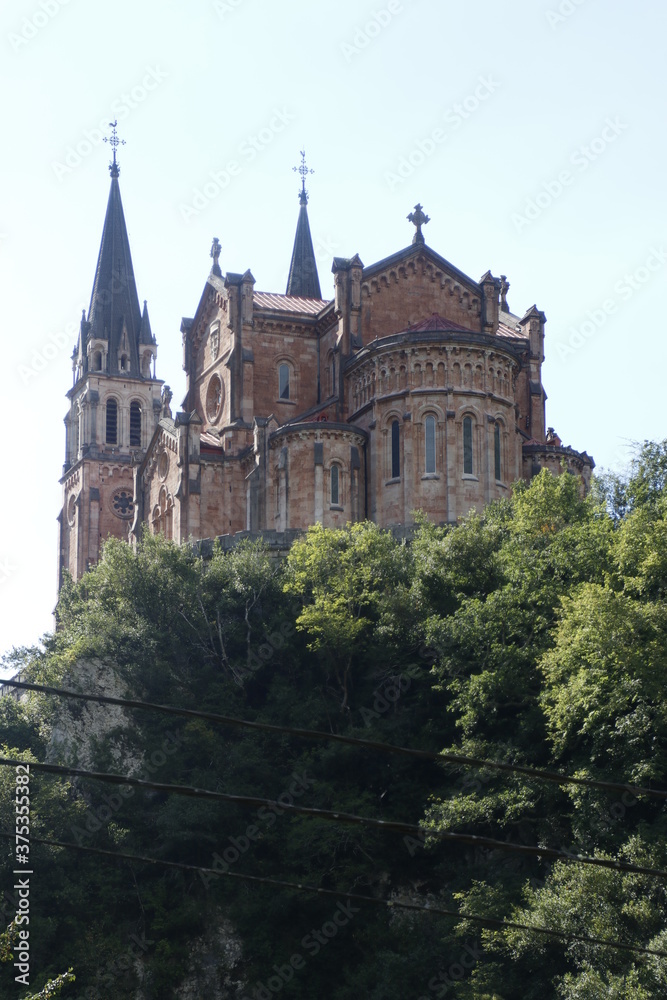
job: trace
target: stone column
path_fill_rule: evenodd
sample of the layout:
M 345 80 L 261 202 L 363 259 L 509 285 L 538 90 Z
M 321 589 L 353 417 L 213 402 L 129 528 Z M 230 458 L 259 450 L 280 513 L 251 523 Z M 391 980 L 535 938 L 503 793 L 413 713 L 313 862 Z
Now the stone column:
M 323 442 L 314 442 L 314 522 L 323 524 L 324 497 L 323 447 Z

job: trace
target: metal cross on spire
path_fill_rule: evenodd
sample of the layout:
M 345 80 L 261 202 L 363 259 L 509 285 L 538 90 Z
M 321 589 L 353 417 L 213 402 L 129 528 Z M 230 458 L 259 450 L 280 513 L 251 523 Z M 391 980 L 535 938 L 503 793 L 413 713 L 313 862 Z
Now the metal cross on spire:
M 113 161 L 109 166 L 110 172 L 112 177 L 118 177 L 120 172 L 116 157 L 116 150 L 119 144 L 126 144 L 125 140 L 120 140 L 117 135 L 117 120 L 108 124 L 112 131 L 111 137 L 104 137 L 104 142 L 108 142 L 113 151 Z
M 305 160 L 306 155 L 303 149 L 300 153 L 302 160 L 301 165 L 292 168 L 294 172 L 298 172 L 301 176 L 302 180 L 302 189 L 300 193 L 300 200 L 301 204 L 307 204 L 307 192 L 305 186 L 305 180 L 308 174 L 313 174 L 315 170 L 307 168 Z

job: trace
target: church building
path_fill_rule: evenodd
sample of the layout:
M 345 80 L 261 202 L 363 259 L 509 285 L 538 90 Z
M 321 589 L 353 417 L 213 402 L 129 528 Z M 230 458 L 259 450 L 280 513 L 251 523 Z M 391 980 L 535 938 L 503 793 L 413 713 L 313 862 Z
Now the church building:
M 102 543 L 109 535 L 137 541 L 144 532 L 159 532 L 181 543 L 247 532 L 287 532 L 319 522 L 332 528 L 368 518 L 383 527 L 410 525 L 419 509 L 436 523 L 453 523 L 471 509 L 508 494 L 515 479 L 530 479 L 543 468 L 574 474 L 586 491 L 595 462 L 586 454 L 565 446 L 545 421 L 545 393 L 541 381 L 546 316 L 534 304 L 521 316 L 510 311 L 507 278 L 487 272 L 475 281 L 426 244 L 423 229 L 430 219 L 418 204 L 407 218 L 415 229 L 409 245 L 368 266 L 357 255 L 333 258 L 335 298 L 323 300 L 309 225 L 305 157 L 302 153 L 300 207 L 286 292 L 257 292 L 252 271 L 222 273 L 220 241 L 212 241 L 212 266 L 194 314 L 181 322 L 186 391 L 181 408 L 173 413 L 171 390 L 155 377 L 156 345 L 145 304 L 140 308 L 120 194 L 114 130 L 111 186 L 88 314 L 83 316 L 73 358 L 60 521 L 60 569 L 77 579 L 99 559 Z

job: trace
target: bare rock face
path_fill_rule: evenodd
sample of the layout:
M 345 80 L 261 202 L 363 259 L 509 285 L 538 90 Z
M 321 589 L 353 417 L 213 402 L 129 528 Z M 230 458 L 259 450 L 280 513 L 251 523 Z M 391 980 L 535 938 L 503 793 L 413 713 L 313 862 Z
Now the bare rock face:
M 168 735 L 161 748 L 138 757 L 135 746 L 130 747 L 126 733 L 131 732 L 136 724 L 134 719 L 120 706 L 64 699 L 54 721 L 47 756 L 49 760 L 69 763 L 85 769 L 94 769 L 96 749 L 101 745 L 110 750 L 114 764 L 110 770 L 146 779 L 155 776 L 170 755 L 178 750 L 179 740 L 175 735 Z M 242 964 L 242 943 L 230 921 L 219 911 L 202 935 L 191 940 L 189 968 L 176 994 L 179 1000 L 233 1000 L 244 983 L 242 976 L 234 971 Z M 128 696 L 127 686 L 115 665 L 96 658 L 78 661 L 70 676 L 61 682 L 63 687 L 81 692 L 123 698 Z M 96 800 L 90 803 L 85 817 L 81 819 L 81 831 L 94 831 L 107 822 L 114 809 L 102 804 L 103 815 Z M 139 956 L 133 963 L 135 972 L 140 982 L 144 982 L 147 972 L 143 959 Z M 141 985 L 133 995 L 133 1000 L 145 1000 L 145 989 Z M 122 796 L 115 796 L 121 809 L 123 802 Z
M 244 985 L 244 980 L 236 975 L 234 970 L 241 965 L 242 957 L 242 944 L 229 921 L 220 914 L 201 937 L 193 939 L 190 946 L 190 962 L 188 971 L 176 994 L 178 1000 L 200 1000 L 204 997 L 208 1000 L 234 1000 Z M 133 1000 L 146 1000 L 145 990 L 141 987 L 133 995 Z M 144 968 L 140 961 L 134 968 L 141 980 L 144 976 Z
M 191 972 L 177 992 L 178 1000 L 198 1000 L 202 997 L 206 997 L 210 1000 L 231 1000 L 238 995 L 238 988 L 243 986 L 243 981 L 234 976 L 234 969 L 241 963 L 242 947 L 240 939 L 236 936 L 230 922 L 221 917 L 220 921 L 206 935 L 192 942 L 191 959 Z
M 53 723 L 50 743 L 46 759 L 66 762 L 85 769 L 94 769 L 94 750 L 102 742 L 109 748 L 117 769 L 131 775 L 138 774 L 143 764 L 135 751 L 131 752 L 122 735 L 122 730 L 133 728 L 134 722 L 121 706 L 78 701 L 73 699 L 63 699 L 58 714 Z M 63 680 L 62 686 L 83 693 L 97 694 L 117 698 L 127 697 L 127 688 L 114 664 L 94 658 L 89 660 L 79 660 L 69 677 Z

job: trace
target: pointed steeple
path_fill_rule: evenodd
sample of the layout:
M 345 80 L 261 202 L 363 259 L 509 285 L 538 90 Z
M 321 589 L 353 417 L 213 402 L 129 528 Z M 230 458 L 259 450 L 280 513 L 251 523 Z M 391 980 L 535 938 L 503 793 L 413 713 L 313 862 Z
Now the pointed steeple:
M 114 148 L 113 161 L 110 165 L 111 185 L 88 315 L 88 340 L 108 341 L 108 372 L 112 374 L 122 370 L 135 375 L 139 373 L 138 347 L 142 325 L 142 316 L 136 286 L 127 231 L 121 199 L 119 184 L 119 171 Z M 130 354 L 123 367 L 120 361 L 121 341 L 125 335 Z
M 300 208 L 286 292 L 287 295 L 321 299 L 321 291 L 307 212 L 308 195 L 305 186 L 305 178 L 308 173 L 313 171 L 308 169 L 305 164 L 305 151 L 301 151 L 302 162 L 300 167 L 292 168 L 301 174 L 302 180 L 302 188 L 299 195 Z
M 139 338 L 139 344 L 144 345 L 155 345 L 155 339 L 152 333 L 146 300 L 144 300 L 144 305 L 141 320 L 141 324 Z

